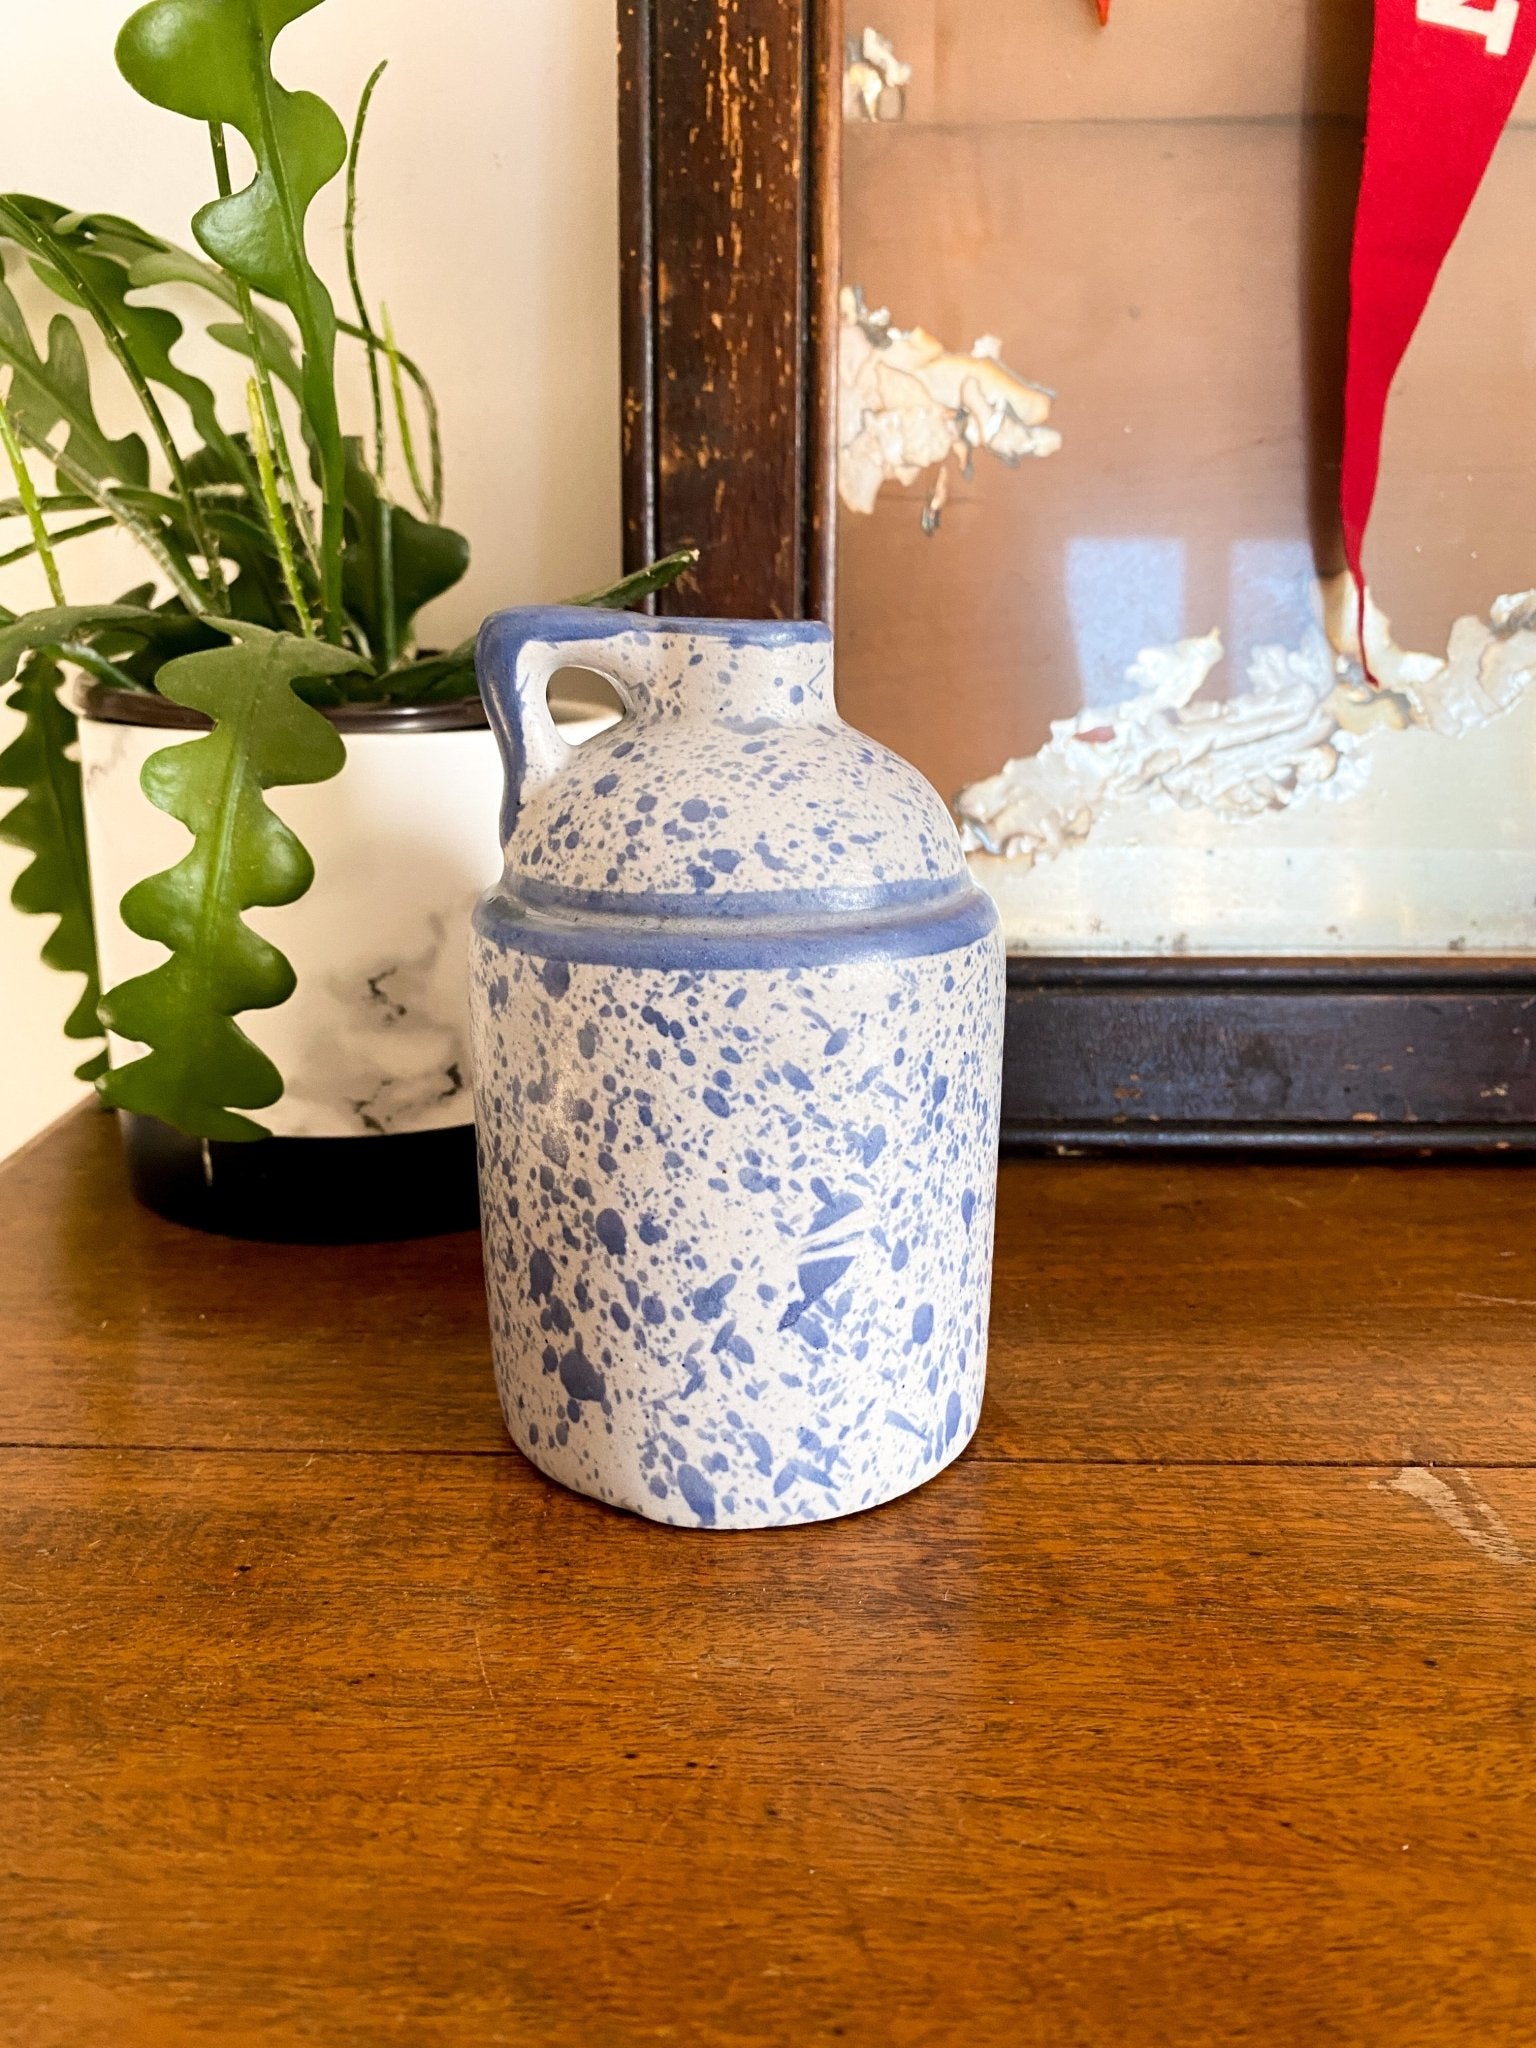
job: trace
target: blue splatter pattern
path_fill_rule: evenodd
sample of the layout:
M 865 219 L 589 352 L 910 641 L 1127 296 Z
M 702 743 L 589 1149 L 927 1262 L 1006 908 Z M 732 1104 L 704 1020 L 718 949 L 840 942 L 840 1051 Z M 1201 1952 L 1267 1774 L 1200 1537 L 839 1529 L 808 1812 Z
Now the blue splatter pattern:
M 488 1285 L 498 1386 L 510 1434 L 536 1465 L 567 1486 L 667 1523 L 720 1528 L 807 1522 L 871 1507 L 919 1484 L 957 1456 L 978 1424 L 984 1382 L 1001 1056 L 1003 961 L 995 914 L 967 879 L 944 807 L 913 770 L 842 725 L 830 705 L 830 649 L 820 628 L 763 629 L 790 639 L 754 645 L 750 629 L 643 620 L 588 644 L 584 659 L 613 671 L 632 710 L 624 722 L 564 761 L 545 747 L 545 779 L 528 778 L 537 676 L 592 627 L 590 614 L 507 614 L 492 623 L 482 647 L 482 683 L 502 719 L 512 797 L 507 873 L 475 918 L 473 1029 Z M 618 879 L 598 881 L 592 862 L 616 862 Z M 686 880 L 692 863 L 706 863 L 713 882 Z

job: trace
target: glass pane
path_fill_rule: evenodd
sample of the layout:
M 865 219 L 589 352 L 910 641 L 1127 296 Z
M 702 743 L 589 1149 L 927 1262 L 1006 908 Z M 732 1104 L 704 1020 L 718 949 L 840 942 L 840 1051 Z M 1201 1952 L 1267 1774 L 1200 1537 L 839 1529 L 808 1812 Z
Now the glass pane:
M 1536 92 L 1527 91 L 1448 263 L 1394 390 L 1367 562 L 1382 621 L 1375 691 L 1362 678 L 1343 589 L 1337 503 L 1348 263 L 1369 57 L 1370 0 L 1296 0 L 1272 9 L 1214 0 L 1117 0 L 1103 30 L 1091 0 L 873 0 L 867 17 L 852 0 L 845 90 L 838 610 L 840 694 L 847 716 L 908 755 L 958 804 L 978 875 L 998 898 L 1015 949 L 1148 952 L 1529 950 L 1536 942 L 1536 593 L 1536 290 L 1525 233 L 1536 188 Z

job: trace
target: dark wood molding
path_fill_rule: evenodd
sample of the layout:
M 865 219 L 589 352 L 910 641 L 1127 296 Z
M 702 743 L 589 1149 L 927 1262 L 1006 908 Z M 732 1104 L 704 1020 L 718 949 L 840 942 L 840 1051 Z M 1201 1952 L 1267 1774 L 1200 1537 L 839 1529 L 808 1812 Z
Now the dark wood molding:
M 809 344 L 802 382 L 807 438 L 805 528 L 803 533 L 805 613 L 835 623 L 838 302 L 841 279 L 840 245 L 841 189 L 840 185 L 844 8 L 841 0 L 819 0 L 810 7 L 810 146 L 807 158 L 808 196 L 806 208 Z
M 698 570 L 659 600 L 664 611 L 743 616 L 834 616 L 835 412 L 842 25 L 840 0 L 621 0 L 625 492 L 627 566 L 691 542 L 705 550 Z M 1536 1152 L 1536 958 L 1011 959 L 1004 1131 L 1017 1144 L 1093 1149 L 1234 1147 L 1331 1152 Z
M 656 309 L 652 0 L 618 0 L 621 302 L 622 466 L 625 571 L 634 572 L 659 554 L 656 490 L 655 415 Z
M 699 570 L 657 601 L 662 611 L 795 618 L 830 611 L 832 400 L 828 315 L 835 321 L 835 148 L 827 145 L 841 78 L 834 5 L 797 0 L 620 0 L 624 423 L 627 566 L 688 544 L 703 550 Z
M 1004 1117 L 1007 1138 L 1014 1144 L 1114 1150 L 1151 1145 L 1199 1150 L 1236 1146 L 1297 1151 L 1536 1151 L 1536 964 L 1519 958 L 1229 959 L 1039 959 L 1019 955 L 1010 960 Z

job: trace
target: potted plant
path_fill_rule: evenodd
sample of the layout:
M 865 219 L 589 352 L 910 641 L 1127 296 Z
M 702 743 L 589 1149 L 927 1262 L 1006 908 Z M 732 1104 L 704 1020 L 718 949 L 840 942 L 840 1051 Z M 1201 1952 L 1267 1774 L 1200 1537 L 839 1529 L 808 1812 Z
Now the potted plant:
M 415 645 L 415 617 L 466 572 L 469 542 L 445 523 L 437 412 L 427 381 L 362 292 L 355 233 L 358 160 L 376 68 L 348 132 L 324 100 L 276 82 L 271 41 L 321 0 L 149 0 L 119 34 L 118 68 L 146 100 L 207 126 L 215 194 L 191 222 L 196 250 L 173 245 L 124 219 L 17 194 L 0 197 L 0 460 L 15 486 L 0 508 L 13 533 L 0 564 L 35 555 L 53 602 L 19 616 L 0 609 L 0 677 L 25 724 L 0 761 L 0 784 L 22 791 L 0 831 L 33 855 L 13 894 L 18 908 L 56 919 L 43 959 L 86 980 L 66 1031 L 83 1041 L 111 1035 L 79 1070 L 120 1114 L 134 1187 L 150 1205 L 188 1221 L 249 1234 L 332 1238 L 397 1234 L 473 1220 L 473 1136 L 460 1039 L 467 907 L 493 873 L 499 768 L 475 690 L 472 641 L 439 653 Z M 191 287 L 210 299 L 210 339 L 245 358 L 245 406 L 235 420 L 177 353 L 184 326 L 163 295 Z M 105 603 L 67 590 L 70 542 L 111 526 L 129 535 L 144 557 L 143 583 Z M 339 315 L 306 243 L 306 213 L 319 190 L 344 174 L 350 317 Z M 94 409 L 88 336 L 138 401 L 146 431 L 111 437 Z M 339 415 L 335 369 L 339 345 L 366 355 L 372 415 L 353 433 Z M 577 602 L 622 609 L 677 577 L 695 557 L 686 551 Z M 39 340 L 6 279 L 20 263 L 63 303 Z M 238 187 L 229 167 L 229 130 L 249 145 L 256 174 Z

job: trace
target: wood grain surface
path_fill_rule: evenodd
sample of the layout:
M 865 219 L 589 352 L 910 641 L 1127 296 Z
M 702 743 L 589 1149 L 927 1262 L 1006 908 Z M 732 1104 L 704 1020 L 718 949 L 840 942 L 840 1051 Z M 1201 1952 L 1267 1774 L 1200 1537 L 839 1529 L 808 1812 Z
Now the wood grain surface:
M 517 2043 L 517 2048 L 834 2048 L 1343 2043 L 1378 2048 L 1527 2048 L 1536 1980 L 1536 1659 L 1530 1654 L 1536 1527 L 1536 1211 L 1520 1168 L 1014 1162 L 1004 1167 L 990 1396 L 977 1444 L 955 1468 L 905 1503 L 818 1529 L 713 1538 L 656 1528 L 559 1493 L 508 1450 L 494 1411 L 474 1240 L 309 1251 L 203 1239 L 135 1211 L 123 1192 L 108 1119 L 86 1112 L 0 1171 L 0 2044 L 21 2048 Z
M 1415 1163 L 1330 1166 L 1032 1159 L 1005 1162 L 1001 1178 L 991 1372 L 985 1426 L 971 1455 L 978 1458 L 1178 1462 L 1536 1462 L 1536 1199 L 1527 1170 Z M 111 1118 L 83 1112 L 0 1170 L 1 1444 L 99 1447 L 440 1451 L 515 1456 L 502 1430 L 491 1376 L 477 1237 L 370 1246 L 278 1247 L 209 1238 L 165 1224 L 134 1205 L 123 1188 Z

